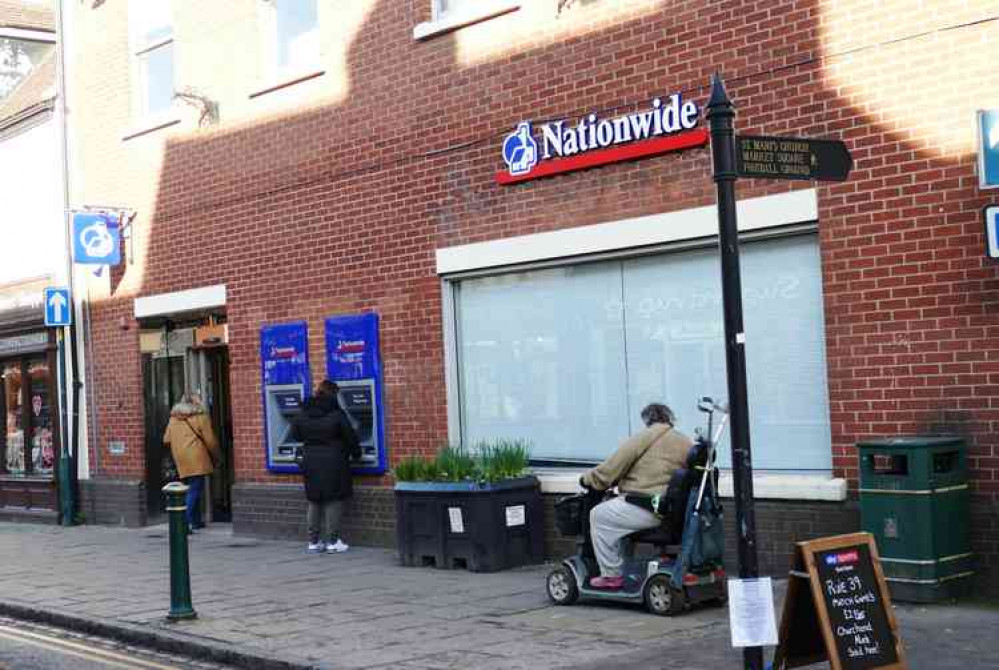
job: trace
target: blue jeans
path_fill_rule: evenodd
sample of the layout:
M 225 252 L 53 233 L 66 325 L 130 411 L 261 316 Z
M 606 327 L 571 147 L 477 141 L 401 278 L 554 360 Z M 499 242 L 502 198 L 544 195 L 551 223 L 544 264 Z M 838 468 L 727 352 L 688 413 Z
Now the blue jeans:
M 199 525 L 200 513 L 200 504 L 204 486 L 204 476 L 196 476 L 185 478 L 182 481 L 189 487 L 185 498 L 186 510 L 185 514 L 187 523 L 190 528 Z

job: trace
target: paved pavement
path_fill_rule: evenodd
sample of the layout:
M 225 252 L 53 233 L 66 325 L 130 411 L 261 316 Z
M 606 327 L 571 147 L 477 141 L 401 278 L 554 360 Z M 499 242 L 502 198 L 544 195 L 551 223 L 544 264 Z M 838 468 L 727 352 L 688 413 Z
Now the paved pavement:
M 544 590 L 545 565 L 487 574 L 399 566 L 393 551 L 355 546 L 343 555 L 307 555 L 303 544 L 236 537 L 222 524 L 191 538 L 192 593 L 198 620 L 171 624 L 164 619 L 169 607 L 168 537 L 165 525 L 139 530 L 88 526 L 67 528 L 0 523 L 0 613 L 19 615 L 186 653 L 201 653 L 217 661 L 257 668 L 281 667 L 443 669 L 587 668 L 608 667 L 713 669 L 741 667 L 740 653 L 729 648 L 726 609 L 699 609 L 674 618 L 656 617 L 630 606 L 590 605 L 556 608 L 549 605 Z M 966 605 L 929 607 L 899 606 L 898 612 L 913 668 L 999 668 L 999 607 Z

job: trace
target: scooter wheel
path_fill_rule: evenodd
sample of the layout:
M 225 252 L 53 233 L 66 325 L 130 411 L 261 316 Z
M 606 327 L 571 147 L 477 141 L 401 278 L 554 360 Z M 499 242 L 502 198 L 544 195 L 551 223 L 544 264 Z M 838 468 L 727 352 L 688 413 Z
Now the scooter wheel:
M 574 573 L 570 569 L 563 565 L 550 572 L 546 580 L 546 585 L 547 593 L 551 601 L 557 605 L 569 605 L 573 603 L 577 600 L 579 593 Z
M 665 575 L 655 575 L 649 579 L 645 589 L 644 598 L 646 607 L 651 613 L 662 616 L 669 616 L 679 613 L 683 610 L 685 598 L 682 590 L 675 589 L 672 585 L 669 577 Z

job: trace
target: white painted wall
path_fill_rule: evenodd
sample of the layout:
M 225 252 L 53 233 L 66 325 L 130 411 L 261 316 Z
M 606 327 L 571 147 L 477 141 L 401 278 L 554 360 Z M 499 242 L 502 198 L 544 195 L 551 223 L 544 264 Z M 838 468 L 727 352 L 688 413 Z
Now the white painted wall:
M 58 284 L 67 282 L 64 222 L 60 184 L 58 141 L 57 127 L 52 119 L 25 132 L 0 140 L 0 283 L 49 274 L 54 275 Z

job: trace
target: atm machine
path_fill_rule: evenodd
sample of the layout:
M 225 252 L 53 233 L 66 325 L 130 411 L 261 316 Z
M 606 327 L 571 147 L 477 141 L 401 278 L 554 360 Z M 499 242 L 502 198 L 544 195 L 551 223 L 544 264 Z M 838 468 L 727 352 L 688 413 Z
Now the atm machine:
M 292 421 L 300 413 L 304 400 L 309 397 L 311 386 L 311 377 L 308 359 L 308 343 L 307 324 L 303 321 L 265 326 L 261 329 L 261 365 L 264 418 L 264 429 L 267 469 L 272 472 L 293 474 L 301 471 L 296 459 L 303 445 L 294 440 L 292 434 Z
M 292 421 L 300 413 L 304 397 L 304 385 L 300 383 L 291 384 L 270 384 L 265 387 L 265 399 L 267 434 L 268 460 L 269 465 L 295 465 L 295 458 L 303 445 L 292 437 Z
M 359 437 L 362 453 L 360 458 L 352 462 L 353 471 L 358 474 L 382 474 L 388 469 L 384 435 L 384 407 L 382 391 L 382 369 L 379 346 L 378 315 L 374 313 L 331 317 L 326 320 L 327 377 L 338 385 L 340 405 L 347 415 Z

